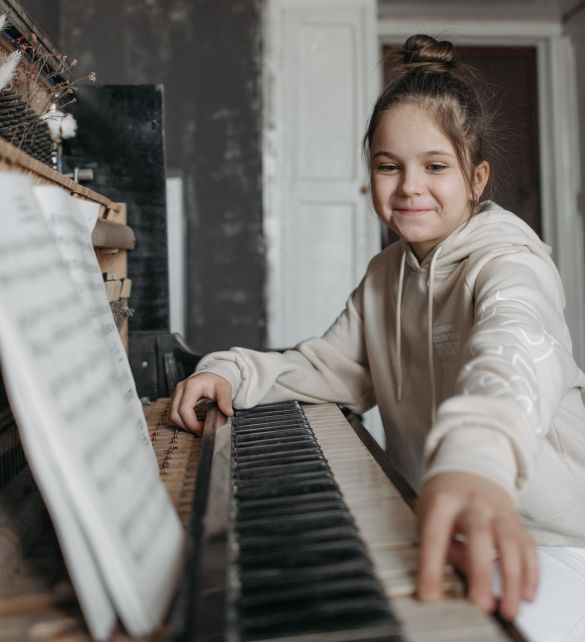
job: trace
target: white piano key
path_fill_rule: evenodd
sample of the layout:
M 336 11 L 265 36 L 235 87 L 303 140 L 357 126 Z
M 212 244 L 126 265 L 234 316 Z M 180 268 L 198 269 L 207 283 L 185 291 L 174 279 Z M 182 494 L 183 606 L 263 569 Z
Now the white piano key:
M 464 599 L 445 598 L 437 602 L 425 603 L 410 597 L 399 597 L 392 600 L 392 607 L 398 618 L 405 624 L 407 639 L 411 642 L 500 642 L 508 639 L 506 635 L 493 620 L 468 601 Z

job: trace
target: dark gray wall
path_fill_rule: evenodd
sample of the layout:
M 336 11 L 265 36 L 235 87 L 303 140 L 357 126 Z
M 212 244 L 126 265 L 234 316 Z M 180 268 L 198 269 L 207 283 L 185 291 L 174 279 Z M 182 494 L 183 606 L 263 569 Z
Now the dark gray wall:
M 236 345 L 262 346 L 265 340 L 264 263 L 261 180 L 261 0 L 47 0 L 25 0 L 21 2 L 64 54 L 79 60 L 79 73 L 95 71 L 99 84 L 162 84 L 164 88 L 167 169 L 184 177 L 188 223 L 188 339 L 195 349 L 204 351 Z M 59 38 L 52 38 L 55 16 L 59 16 Z
M 34 21 L 47 36 L 53 45 L 58 46 L 59 42 L 60 6 L 60 0 L 20 0 L 19 4 L 23 7 L 28 14 L 32 17 Z
M 574 48 L 576 65 L 576 77 L 581 81 L 577 83 L 578 112 L 581 116 L 582 123 L 585 111 L 585 7 L 578 12 L 574 14 L 565 26 L 567 32 Z M 579 130 L 581 159 L 581 190 L 579 196 L 579 210 L 582 216 L 585 214 L 585 126 L 582 125 Z

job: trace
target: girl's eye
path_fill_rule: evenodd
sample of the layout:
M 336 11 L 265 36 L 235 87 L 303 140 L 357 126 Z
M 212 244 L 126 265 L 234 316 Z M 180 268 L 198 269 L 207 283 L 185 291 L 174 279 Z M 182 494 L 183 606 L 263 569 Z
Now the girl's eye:
M 380 171 L 385 172 L 393 172 L 397 170 L 398 170 L 398 166 L 396 164 L 388 163 L 384 163 L 379 165 L 378 165 L 377 169 Z
M 431 171 L 436 172 L 443 170 L 447 168 L 447 166 L 441 163 L 432 163 L 428 165 L 428 169 Z

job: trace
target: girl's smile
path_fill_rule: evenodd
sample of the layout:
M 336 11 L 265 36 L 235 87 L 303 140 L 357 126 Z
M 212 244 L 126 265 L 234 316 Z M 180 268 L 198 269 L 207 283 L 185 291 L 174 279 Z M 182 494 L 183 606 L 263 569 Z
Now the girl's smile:
M 452 143 L 437 125 L 434 118 L 423 108 L 413 103 L 402 103 L 382 113 L 373 136 L 371 148 L 371 176 L 373 203 L 378 217 L 393 229 L 400 237 L 411 243 L 420 261 L 443 239 L 471 216 L 473 200 L 481 195 L 489 174 L 488 163 L 482 163 L 475 169 L 473 178 L 474 194 L 470 192 Z

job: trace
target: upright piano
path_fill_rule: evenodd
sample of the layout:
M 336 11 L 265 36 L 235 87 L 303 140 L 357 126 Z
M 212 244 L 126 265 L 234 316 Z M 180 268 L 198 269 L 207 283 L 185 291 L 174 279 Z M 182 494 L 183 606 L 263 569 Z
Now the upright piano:
M 412 507 L 415 496 L 356 417 L 344 413 L 334 404 L 314 406 L 290 402 L 237 411 L 232 420 L 209 408 L 203 440 L 168 424 L 169 395 L 177 381 L 191 372 L 199 356 L 167 332 L 143 332 L 133 338 L 135 373 L 141 395 L 147 398 L 144 409 L 161 476 L 188 535 L 188 553 L 173 604 L 162 627 L 142 642 L 233 641 L 271 640 L 282 642 L 412 641 L 418 642 L 522 640 L 515 629 L 483 614 L 465 600 L 463 582 L 451 568 L 444 573 L 445 600 L 423 605 L 413 596 L 417 559 L 417 537 Z M 0 642 L 86 642 L 90 640 L 47 512 L 25 460 L 16 425 L 0 382 Z M 123 206 L 64 177 L 11 146 L 0 142 L 0 167 L 32 173 L 35 181 L 56 184 L 80 197 L 99 202 L 103 209 L 94 239 L 122 337 L 127 339 L 128 296 L 125 251 L 131 249 L 135 238 L 125 222 Z M 112 636 L 111 642 L 131 640 L 120 627 Z

